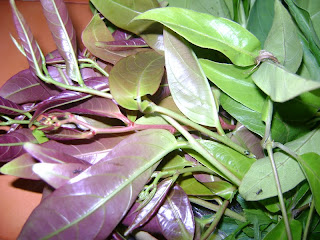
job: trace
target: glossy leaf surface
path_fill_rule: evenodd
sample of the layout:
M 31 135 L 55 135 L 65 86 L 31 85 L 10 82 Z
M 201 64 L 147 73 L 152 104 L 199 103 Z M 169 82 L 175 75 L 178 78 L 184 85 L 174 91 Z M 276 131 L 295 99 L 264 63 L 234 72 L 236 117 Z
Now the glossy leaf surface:
M 21 14 L 16 7 L 14 0 L 10 0 L 11 7 L 12 9 L 12 13 L 15 26 L 22 45 L 26 54 L 29 65 L 31 68 L 34 74 L 37 74 L 37 72 L 42 71 L 42 67 L 41 52 L 35 39 L 32 33 L 30 28 L 27 24 L 24 18 Z
M 43 12 L 46 18 L 49 27 L 59 52 L 65 61 L 67 70 L 67 73 L 70 78 L 77 81 L 82 77 L 79 70 L 78 63 L 76 55 L 77 51 L 76 36 L 75 29 L 74 29 L 70 18 L 68 12 L 65 2 L 62 0 L 40 0 L 43 8 Z
M 1 86 L 0 91 L 0 96 L 16 103 L 19 104 L 30 102 L 35 102 L 47 99 L 58 92 L 53 86 L 49 86 L 45 84 L 41 81 L 32 73 L 30 69 L 26 69 L 18 73 L 9 79 L 6 83 Z
M 251 201 L 268 198 L 277 195 L 274 177 L 269 158 L 265 156 L 265 158 L 260 159 L 253 164 L 243 179 L 239 189 L 240 193 L 246 200 Z M 297 161 L 282 152 L 275 152 L 274 156 L 281 185 L 283 193 L 289 191 L 299 183 L 305 179 L 305 177 Z M 302 154 L 310 152 L 320 153 L 317 144 L 320 140 L 320 130 L 315 130 L 294 141 L 285 144 L 287 147 L 298 154 Z
M 168 196 L 167 196 L 165 201 L 159 210 L 157 216 L 162 232 L 166 239 L 179 240 L 186 239 L 193 239 L 195 231 L 195 224 L 191 205 L 189 201 L 188 197 L 179 185 L 175 185 Z
M 170 30 L 166 30 L 164 33 L 165 57 L 168 82 L 171 94 L 176 104 L 182 113 L 195 122 L 208 126 L 218 126 L 219 122 L 218 113 L 218 107 L 216 104 L 209 84 L 192 49 L 178 36 Z
M 320 213 L 320 197 L 319 193 L 320 189 L 320 155 L 313 152 L 309 152 L 311 153 L 306 153 L 302 155 L 301 154 L 301 159 L 299 162 L 302 167 L 310 186 L 311 190 L 313 194 L 313 199 L 315 203 L 315 207 L 318 213 Z
M 211 15 L 200 13 L 185 9 L 168 7 L 164 8 L 154 9 L 142 14 L 134 19 L 147 19 L 161 22 L 163 24 L 185 38 L 192 43 L 200 47 L 214 49 L 220 51 L 228 57 L 235 64 L 241 66 L 254 65 L 254 59 L 259 55 L 260 45 L 260 41 L 244 28 L 232 21 L 222 18 L 218 18 Z
M 272 27 L 269 33 L 264 45 L 264 49 L 272 53 L 286 69 L 293 73 L 297 71 L 300 65 L 302 58 L 302 48 L 298 34 L 298 30 L 296 26 L 288 12 L 284 6 L 279 1 L 275 1 L 274 6 L 274 18 Z
M 24 227 L 19 237 L 21 240 L 30 236 L 34 238 L 44 238 L 57 237 L 70 239 L 105 239 L 112 231 L 129 209 L 153 171 L 153 167 L 160 159 L 174 148 L 176 144 L 175 138 L 168 131 L 162 130 L 147 130 L 135 134 L 124 140 L 113 149 L 104 161 L 99 162 L 77 176 L 61 187 L 57 189 L 49 196 L 44 199 L 41 203 L 33 212 Z M 50 224 L 45 220 L 50 218 Z
M 110 89 L 113 96 L 119 105 L 128 109 L 133 110 L 137 110 L 140 108 L 139 103 L 142 97 L 148 94 L 153 94 L 157 91 L 161 81 L 164 71 L 164 57 L 152 50 L 149 51 L 141 52 L 123 59 L 116 64 L 112 69 L 110 73 L 109 79 L 110 85 Z
M 14 159 L 6 164 L 0 168 L 0 173 L 15 176 L 21 178 L 36 180 L 40 180 L 40 177 L 33 172 L 32 170 L 32 166 L 37 163 L 37 161 L 27 153 L 25 153 L 20 156 Z
M 303 93 L 320 88 L 320 82 L 305 79 L 297 75 L 291 73 L 277 65 L 269 62 L 264 62 L 259 68 L 252 76 L 253 80 L 262 91 L 269 95 L 272 100 L 276 102 L 284 102 L 289 100 Z
M 224 0 L 200 0 L 196 1 L 188 0 L 168 0 L 167 2 L 169 3 L 169 7 L 177 7 L 184 8 L 208 14 L 210 14 L 217 17 L 222 17 L 230 19 L 231 18 L 229 10 Z
M 35 138 L 33 137 L 32 132 L 30 129 L 19 129 L 15 131 L 4 135 L 0 135 L 0 162 L 6 162 L 18 157 L 24 153 L 26 153 L 25 152 L 23 148 L 23 143 L 30 142 L 35 142 Z M 7 146 L 4 144 L 10 144 L 12 143 L 16 143 L 21 145 L 13 146 Z
M 254 83 L 250 75 L 250 68 L 241 68 L 231 64 L 227 64 L 219 63 L 203 59 L 199 59 L 200 63 L 205 73 L 209 79 L 211 81 L 223 91 L 235 100 L 241 103 L 247 107 L 253 110 L 257 111 L 261 111 L 265 100 L 265 95 L 261 91 Z

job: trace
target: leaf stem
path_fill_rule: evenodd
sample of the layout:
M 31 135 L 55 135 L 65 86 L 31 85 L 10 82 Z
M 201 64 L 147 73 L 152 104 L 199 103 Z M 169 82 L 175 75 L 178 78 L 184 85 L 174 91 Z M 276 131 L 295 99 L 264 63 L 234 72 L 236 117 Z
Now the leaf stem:
M 93 59 L 86 58 L 84 59 L 78 59 L 79 62 L 86 62 L 91 64 L 91 68 L 92 67 L 96 69 L 102 74 L 107 77 L 109 77 L 109 74 L 102 68 L 97 64 L 98 63 L 92 60 Z
M 266 144 L 266 149 L 268 153 L 269 158 L 272 166 L 273 173 L 275 180 L 278 194 L 279 204 L 280 202 L 280 207 L 285 225 L 288 240 L 292 240 L 292 235 L 289 222 L 287 213 L 282 192 L 279 178 L 276 165 L 274 160 L 273 153 L 273 144 L 269 139 Z
M 229 203 L 228 199 L 227 201 L 226 199 L 221 206 L 220 206 L 218 211 L 217 211 L 214 219 L 207 230 L 205 232 L 201 237 L 200 240 L 204 240 L 208 238 L 213 232 L 220 221 Z
M 157 105 L 156 105 L 152 103 L 151 102 L 153 111 L 156 112 L 164 114 L 182 123 L 191 127 L 196 130 L 197 130 L 210 137 L 211 137 L 235 150 L 244 155 L 250 158 L 255 158 L 255 155 L 249 152 L 248 151 L 248 150 L 243 148 L 232 141 L 229 137 L 225 136 L 221 136 L 217 133 L 213 132 L 202 126 L 197 124 L 181 115 L 174 112 L 170 110 Z
M 315 207 L 315 203 L 314 198 L 311 203 L 309 212 L 306 224 L 305 229 L 303 236 L 303 240 L 307 240 L 308 235 L 310 226 L 312 221 L 313 214 Z
M 198 142 L 194 139 L 190 133 L 186 130 L 177 122 L 172 118 L 166 115 L 161 115 L 164 119 L 177 129 L 188 141 L 192 149 L 193 149 L 199 153 L 205 158 L 222 173 L 224 178 L 226 177 L 232 182 L 238 186 L 240 185 L 241 181 L 240 179 L 235 176 L 232 172 L 216 159 Z M 207 165 L 204 162 L 203 165 Z M 210 166 L 206 166 L 209 168 L 210 170 Z

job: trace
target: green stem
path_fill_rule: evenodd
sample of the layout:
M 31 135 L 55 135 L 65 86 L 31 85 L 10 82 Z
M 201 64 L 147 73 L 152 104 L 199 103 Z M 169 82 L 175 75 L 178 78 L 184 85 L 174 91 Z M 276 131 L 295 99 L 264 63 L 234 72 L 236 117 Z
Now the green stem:
M 275 180 L 278 194 L 279 204 L 280 202 L 280 207 L 285 225 L 288 240 L 292 240 L 292 236 L 289 222 L 285 205 L 284 200 L 282 193 L 280 182 L 278 174 L 276 165 L 274 160 L 273 153 L 273 145 L 271 141 L 268 141 L 266 145 L 266 147 L 270 161 L 272 166 L 273 173 Z
M 232 182 L 238 186 L 241 184 L 241 180 L 237 177 L 227 168 L 212 156 L 201 144 L 194 139 L 190 133 L 186 130 L 177 122 L 172 118 L 168 116 L 164 115 L 162 115 L 163 118 L 173 126 L 187 139 L 189 143 L 192 148 L 193 149 L 199 153 L 205 158 L 214 166 L 225 176 L 221 177 L 226 177 Z M 210 168 L 210 166 L 207 167 Z
M 313 213 L 315 208 L 315 204 L 314 200 L 312 200 L 310 208 L 309 213 L 306 224 L 305 229 L 303 236 L 303 240 L 307 240 L 308 235 L 310 226 L 312 221 Z
M 111 99 L 113 98 L 111 94 L 101 91 L 90 88 L 84 86 L 84 87 L 77 86 L 64 84 L 56 81 L 51 78 L 52 77 L 44 76 L 42 73 L 39 77 L 39 78 L 47 83 L 56 85 L 57 86 L 64 88 L 68 90 L 76 91 L 98 96 Z
M 107 77 L 109 77 L 109 74 L 94 61 L 91 59 L 87 58 L 85 59 L 80 59 L 77 61 L 81 62 L 85 62 L 90 63 L 91 67 L 95 68 L 96 69 L 102 74 Z
M 196 197 L 189 196 L 189 200 L 190 202 L 201 206 L 206 208 L 217 212 L 219 210 L 220 206 L 215 204 L 213 204 L 204 200 L 200 199 Z M 229 209 L 226 209 L 225 211 L 225 215 L 229 217 L 242 222 L 246 222 L 247 221 L 245 217 Z
M 181 115 L 174 112 L 170 110 L 154 104 L 152 102 L 152 107 L 153 111 L 167 115 L 182 123 L 191 127 L 196 130 L 197 130 L 210 137 L 211 137 L 235 150 L 244 155 L 250 158 L 255 158 L 255 155 L 251 153 L 246 149 L 243 148 L 235 143 L 229 138 L 226 136 L 221 136 L 218 134 L 209 130 L 206 128 L 197 124 Z
M 226 199 L 223 204 L 219 207 L 219 209 L 216 214 L 214 219 L 208 228 L 200 239 L 203 240 L 207 239 L 213 232 L 220 221 L 229 203 L 228 199 L 227 201 Z

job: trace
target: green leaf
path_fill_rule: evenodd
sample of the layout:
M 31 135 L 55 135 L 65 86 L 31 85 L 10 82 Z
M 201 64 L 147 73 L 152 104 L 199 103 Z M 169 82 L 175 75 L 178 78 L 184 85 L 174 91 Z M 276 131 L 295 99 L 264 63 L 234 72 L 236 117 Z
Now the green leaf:
M 305 10 L 309 13 L 313 26 L 319 38 L 320 36 L 320 1 L 316 0 L 294 0 L 297 5 L 301 8 Z
M 195 179 L 191 173 L 186 173 L 179 177 L 179 178 L 177 181 L 178 185 L 182 188 L 187 195 L 200 196 L 213 196 L 214 194 L 206 187 Z
M 261 136 L 264 136 L 265 126 L 262 120 L 262 109 L 259 111 L 255 111 L 247 107 L 236 101 L 224 94 L 221 94 L 220 100 L 222 107 L 238 121 L 247 127 L 248 129 Z M 280 115 L 275 108 L 275 113 L 273 117 L 271 129 L 272 136 L 275 141 L 284 143 L 290 141 L 294 139 L 299 135 L 308 131 L 306 126 L 303 126 L 284 121 Z
M 301 44 L 297 32 L 297 28 L 290 15 L 288 12 L 279 0 L 276 0 L 274 4 L 274 19 L 272 27 L 269 33 L 264 45 L 264 49 L 272 53 L 279 61 L 283 66 L 291 72 L 295 73 L 298 69 L 300 65 L 302 58 L 303 53 Z
M 269 198 L 277 195 L 277 191 L 272 169 L 269 158 L 265 157 L 253 163 L 250 169 L 244 177 L 239 189 L 240 194 L 248 201 L 254 201 Z M 281 185 L 283 193 L 293 189 L 298 184 L 305 179 L 305 176 L 296 160 L 282 152 L 276 152 L 274 156 Z M 297 154 L 302 154 L 310 152 L 314 152 L 320 155 L 320 150 L 317 145 L 320 141 L 320 130 L 318 129 L 284 145 Z
M 289 72 L 280 66 L 273 63 L 267 62 L 263 62 L 259 68 L 252 76 L 253 80 L 262 91 L 269 95 L 272 100 L 276 102 L 284 102 L 294 98 L 305 92 L 306 92 L 320 88 L 320 82 L 305 79 L 299 76 Z
M 170 7 L 175 7 L 184 8 L 192 10 L 203 13 L 210 14 L 217 17 L 222 17 L 230 19 L 231 18 L 229 10 L 224 0 L 199 0 L 195 1 L 191 0 L 168 0 L 169 6 Z
M 254 235 L 254 239 L 261 239 L 261 235 L 260 226 L 263 225 L 270 225 L 268 224 L 272 223 L 272 219 L 264 212 L 262 210 L 256 209 L 244 209 L 245 216 L 247 220 L 251 222 L 253 225 Z
M 195 55 L 189 46 L 177 35 L 169 30 L 164 32 L 165 58 L 168 83 L 173 98 L 180 111 L 194 122 L 208 126 L 219 126 L 218 107 L 215 103 L 213 95 L 210 86 L 202 69 Z
M 274 16 L 274 1 L 276 0 L 266 0 L 262 1 L 257 0 L 259 1 L 255 1 L 255 3 L 250 11 L 250 14 L 248 20 L 247 29 L 257 37 L 260 41 L 262 46 L 264 46 L 264 43 L 266 39 L 271 28 Z
M 236 187 L 228 182 L 224 181 L 215 181 L 211 182 L 202 182 L 202 184 L 212 191 L 214 194 L 228 200 L 230 200 L 232 199 L 234 195 L 236 190 L 237 190 Z
M 282 240 L 287 240 L 287 236 L 285 226 L 283 218 L 265 237 L 264 240 L 275 240 L 273 239 Z M 290 218 L 289 221 L 291 231 L 293 238 L 293 240 L 301 240 L 302 230 L 302 226 L 300 222 L 296 220 Z
M 164 57 L 152 50 L 149 50 L 129 56 L 120 60 L 112 69 L 110 73 L 109 80 L 110 88 L 111 92 L 118 104 L 122 105 L 121 106 L 130 110 L 137 110 L 141 107 L 139 102 L 143 96 L 150 94 L 154 94 L 157 90 L 161 82 L 162 77 L 164 72 Z
M 248 158 L 234 150 L 222 144 L 213 141 L 207 140 L 198 140 L 203 147 L 207 150 L 220 162 L 229 169 L 229 171 L 233 173 L 234 175 L 240 179 L 242 179 L 247 172 L 250 168 L 251 166 L 256 160 L 252 158 Z M 196 159 L 200 159 L 202 158 L 200 154 L 195 153 L 194 155 L 192 152 L 192 157 L 193 155 Z
M 299 159 L 299 162 L 301 166 L 302 167 L 308 181 L 312 192 L 315 203 L 315 207 L 319 215 L 320 213 L 320 162 L 320 155 L 316 153 L 312 152 L 308 153 L 301 155 L 301 159 Z
M 180 8 L 169 7 L 165 8 L 160 8 L 151 10 L 144 13 L 134 19 L 147 19 L 157 21 L 163 24 L 185 38 L 190 42 L 200 47 L 218 50 L 227 56 L 235 64 L 241 66 L 247 66 L 255 64 L 255 59 L 259 54 L 260 48 L 260 43 L 258 39 L 248 31 L 236 23 L 230 20 L 216 17 L 207 14 L 195 12 L 194 11 Z
M 218 87 L 232 98 L 237 101 L 249 108 L 256 111 L 260 111 L 264 105 L 265 95 L 261 91 L 254 83 L 251 78 L 249 68 L 242 68 L 231 64 L 227 64 L 219 63 L 203 59 L 200 59 L 199 61 L 205 73 L 209 79 L 211 81 Z

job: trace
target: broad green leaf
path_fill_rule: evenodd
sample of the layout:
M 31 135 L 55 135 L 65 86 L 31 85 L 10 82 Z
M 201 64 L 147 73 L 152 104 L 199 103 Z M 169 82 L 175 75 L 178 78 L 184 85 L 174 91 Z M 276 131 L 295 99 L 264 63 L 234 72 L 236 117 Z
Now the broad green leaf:
M 21 178 L 37 180 L 40 180 L 39 176 L 35 174 L 32 170 L 32 166 L 38 162 L 31 156 L 27 153 L 25 153 L 20 156 L 12 160 L 1 167 L 0 170 L 1 174 L 16 176 Z
M 251 78 L 249 68 L 242 68 L 231 64 L 227 64 L 219 63 L 203 59 L 200 59 L 199 61 L 205 73 L 209 79 L 211 81 L 218 87 L 228 95 L 235 100 L 239 102 L 249 108 L 256 111 L 261 111 L 265 100 L 265 95 L 261 91 L 254 83 Z
M 210 14 L 217 17 L 222 17 L 226 18 L 231 19 L 230 13 L 228 8 L 224 0 L 199 0 L 195 1 L 191 0 L 168 0 L 169 6 L 170 7 L 175 7 L 184 8 L 192 10 L 203 13 Z
M 238 121 L 244 125 L 250 130 L 262 137 L 264 136 L 265 126 L 261 119 L 262 115 L 262 109 L 259 111 L 255 111 L 247 107 L 236 101 L 224 94 L 221 94 L 220 100 L 222 107 Z M 277 111 L 275 108 L 275 113 L 273 117 L 272 124 L 271 128 L 272 138 L 276 141 L 284 143 L 290 141 L 294 139 L 299 135 L 308 131 L 306 126 L 299 125 L 293 122 L 287 122 L 283 120 L 281 115 Z
M 244 213 L 247 221 L 250 221 L 253 226 L 254 235 L 254 239 L 261 239 L 261 235 L 260 226 L 267 225 L 269 225 L 273 221 L 271 217 L 270 217 L 263 211 L 259 209 L 244 209 Z
M 160 8 L 151 10 L 144 13 L 135 18 L 136 20 L 141 19 L 147 19 L 157 21 L 163 24 L 185 38 L 190 42 L 200 47 L 218 50 L 227 56 L 235 64 L 241 66 L 247 66 L 255 64 L 255 59 L 259 54 L 260 49 L 261 49 L 259 40 L 248 31 L 235 22 L 227 19 L 215 17 L 214 16 L 185 9 L 170 7 Z
M 202 184 L 212 191 L 214 194 L 228 200 L 232 200 L 233 197 L 237 188 L 233 185 L 228 182 L 224 181 L 215 181 L 211 182 L 202 182 Z
M 130 110 L 139 110 L 140 107 L 139 102 L 143 96 L 150 94 L 154 94 L 157 90 L 161 82 L 164 71 L 164 57 L 152 50 L 149 50 L 129 56 L 120 60 L 111 70 L 109 78 L 110 89 L 113 96 L 119 105 Z
M 279 0 L 276 0 L 274 4 L 274 18 L 272 27 L 269 33 L 264 45 L 264 49 L 272 53 L 279 61 L 283 66 L 291 72 L 295 73 L 299 67 L 302 59 L 302 48 L 299 37 L 297 32 L 297 28 L 290 15 L 288 12 Z
M 239 189 L 240 194 L 248 201 L 254 201 L 269 198 L 277 195 L 277 191 L 270 160 L 267 156 L 253 163 L 250 169 L 244 177 Z M 274 156 L 281 185 L 283 193 L 293 189 L 298 184 L 305 179 L 305 176 L 296 160 L 282 152 L 276 152 Z M 320 151 L 318 144 L 320 141 L 320 130 L 317 129 L 293 141 L 284 145 L 297 154 L 302 154 L 310 152 L 314 152 L 320 155 Z
M 181 38 L 171 31 L 169 30 L 164 32 L 165 58 L 168 82 L 172 97 L 181 112 L 193 121 L 208 126 L 219 126 L 218 107 L 215 103 L 213 95 L 210 86 L 202 69 L 201 68 L 196 56 L 191 49 Z
M 234 0 L 224 0 L 226 4 L 227 8 L 228 7 L 230 14 L 231 19 L 233 20 L 234 18 L 234 6 L 233 4 Z
M 230 148 L 220 143 L 208 140 L 199 140 L 200 144 L 204 146 L 204 148 L 210 152 L 215 158 L 225 166 L 236 176 L 241 180 L 245 175 L 250 168 L 251 166 L 256 160 L 252 158 L 249 158 Z
M 253 80 L 262 91 L 269 95 L 272 100 L 276 102 L 284 102 L 294 98 L 305 92 L 306 92 L 320 88 L 320 82 L 305 79 L 299 76 L 289 72 L 280 66 L 273 63 L 267 62 L 263 62 L 259 68 L 252 76 Z
M 87 169 L 56 190 L 42 201 L 29 217 L 20 234 L 20 239 L 48 239 L 52 238 L 67 239 L 77 239 L 80 235 L 82 239 L 105 239 L 110 235 L 129 209 L 144 186 L 148 181 L 157 163 L 167 154 L 176 148 L 177 143 L 175 137 L 167 131 L 156 129 L 138 132 L 125 139 L 112 149 L 105 159 Z M 48 217 L 51 221 L 48 225 Z
M 281 240 L 286 240 L 288 239 L 287 236 L 284 221 L 282 218 L 277 225 L 265 236 L 264 240 L 276 240 L 274 239 Z M 289 221 L 291 231 L 293 239 L 294 240 L 301 240 L 302 232 L 302 224 L 298 221 L 294 219 L 290 218 Z
M 186 158 L 179 155 L 180 152 L 172 152 L 165 157 L 158 167 L 159 170 L 164 171 L 169 171 L 174 170 L 181 169 L 185 167 L 191 167 L 195 165 L 193 162 L 187 160 Z
M 181 175 L 177 181 L 177 182 L 182 189 L 183 189 L 186 194 L 194 196 L 213 196 L 214 194 L 214 193 L 201 183 L 195 179 L 191 173 Z
M 306 153 L 302 155 L 301 156 L 301 160 L 299 160 L 299 162 L 302 167 L 310 186 L 313 196 L 315 203 L 315 207 L 319 215 L 320 211 L 320 160 L 320 155 L 316 153 L 312 152 L 309 153 Z
M 260 41 L 262 46 L 264 46 L 264 43 L 266 39 L 271 28 L 274 16 L 274 1 L 276 0 L 257 0 L 259 1 L 255 1 L 255 3 L 250 11 L 250 14 L 248 20 L 247 29 L 257 37 Z
M 316 0 L 294 0 L 295 3 L 301 8 L 305 10 L 309 13 L 313 26 L 319 38 L 320 36 L 320 1 Z

